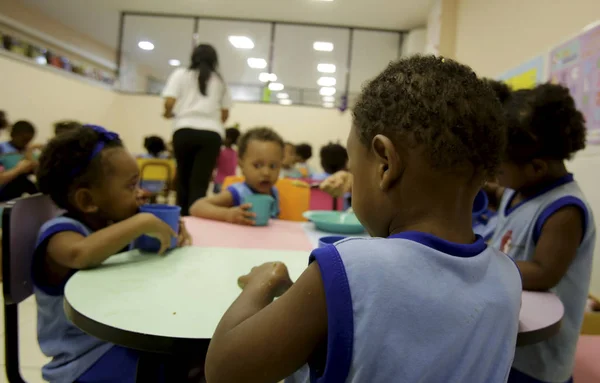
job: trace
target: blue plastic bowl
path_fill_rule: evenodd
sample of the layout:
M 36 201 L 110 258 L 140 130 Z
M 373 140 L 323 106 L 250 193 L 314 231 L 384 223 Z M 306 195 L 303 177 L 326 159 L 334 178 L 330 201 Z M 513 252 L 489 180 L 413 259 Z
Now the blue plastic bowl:
M 365 229 L 357 218 L 354 213 L 346 213 L 334 211 L 308 211 L 303 214 L 305 218 L 314 223 L 317 229 L 326 232 L 340 234 L 358 234 L 363 233 Z

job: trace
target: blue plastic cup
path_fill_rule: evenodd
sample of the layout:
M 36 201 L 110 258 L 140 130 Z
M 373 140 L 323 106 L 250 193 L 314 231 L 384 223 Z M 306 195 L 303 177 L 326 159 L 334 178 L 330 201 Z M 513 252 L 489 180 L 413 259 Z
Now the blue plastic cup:
M 326 236 L 319 238 L 319 239 L 318 245 L 319 243 L 319 248 L 322 248 L 335 243 L 342 240 L 346 238 L 345 236 Z
M 162 204 L 148 204 L 140 207 L 140 212 L 145 213 L 151 213 L 169 225 L 173 229 L 175 233 L 179 233 L 179 224 L 181 208 L 182 207 Z M 152 252 L 158 252 L 161 246 L 159 240 L 146 235 L 144 235 L 135 240 L 134 247 L 143 251 Z M 177 245 L 177 238 L 172 238 L 169 249 L 175 248 Z
M 272 196 L 264 194 L 255 194 L 247 196 L 242 200 L 244 204 L 248 203 L 253 206 L 248 210 L 256 214 L 256 217 L 254 218 L 256 226 L 267 226 L 271 217 L 272 210 L 275 200 Z

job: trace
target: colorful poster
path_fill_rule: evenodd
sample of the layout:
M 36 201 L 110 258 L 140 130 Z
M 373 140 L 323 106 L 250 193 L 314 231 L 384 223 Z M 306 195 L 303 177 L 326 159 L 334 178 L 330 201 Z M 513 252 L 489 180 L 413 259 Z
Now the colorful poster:
M 597 26 L 566 42 L 551 51 L 550 58 L 549 78 L 551 82 L 562 84 L 569 88 L 579 110 L 585 115 L 588 132 L 588 144 L 600 144 L 600 26 Z
M 531 89 L 537 84 L 543 82 L 543 75 L 545 63 L 545 55 L 541 55 L 522 64 L 515 68 L 508 71 L 501 75 L 498 79 L 508 84 L 513 90 L 526 89 Z

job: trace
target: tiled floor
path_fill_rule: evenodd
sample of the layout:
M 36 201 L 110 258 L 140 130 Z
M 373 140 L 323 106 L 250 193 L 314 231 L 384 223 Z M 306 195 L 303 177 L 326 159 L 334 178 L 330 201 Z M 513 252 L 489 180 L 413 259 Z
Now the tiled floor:
M 41 367 L 49 360 L 41 352 L 37 343 L 36 320 L 36 309 L 34 297 L 31 297 L 19 305 L 19 330 L 20 352 L 21 375 L 26 382 L 31 383 L 40 383 L 45 381 L 41 377 Z M 4 383 L 8 382 L 5 373 L 4 328 L 4 303 L 0 294 L 0 300 L 2 307 L 0 316 L 2 319 L 0 331 L 2 335 L 0 349 L 0 362 L 2 365 L 2 371 L 0 375 L 0 383 Z

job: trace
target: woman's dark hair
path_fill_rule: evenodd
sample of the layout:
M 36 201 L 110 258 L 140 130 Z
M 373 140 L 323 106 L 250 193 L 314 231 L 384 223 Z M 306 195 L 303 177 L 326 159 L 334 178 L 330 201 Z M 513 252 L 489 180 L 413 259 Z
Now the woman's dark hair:
M 226 140 L 233 145 L 237 144 L 238 141 L 241 134 L 238 128 L 234 127 L 231 127 L 226 129 L 225 134 Z
M 303 143 L 296 146 L 296 151 L 297 155 L 305 161 L 309 160 L 312 156 L 312 146 L 307 143 Z
M 218 65 L 218 56 L 216 51 L 213 46 L 206 44 L 201 44 L 195 48 L 192 54 L 191 63 L 189 69 L 198 71 L 199 73 L 198 77 L 199 89 L 202 95 L 207 96 L 207 83 L 213 72 L 220 76 L 217 71 Z
M 329 143 L 329 144 L 321 148 L 320 153 L 321 161 L 321 165 L 325 172 L 329 174 L 333 174 L 339 171 L 346 169 L 348 160 L 348 156 L 347 151 L 343 146 L 339 144 Z
M 157 158 L 160 154 L 166 150 L 166 145 L 164 141 L 161 137 L 157 136 L 147 136 L 144 141 L 144 146 L 148 153 Z
M 508 144 L 504 159 L 518 163 L 527 162 L 535 158 L 548 158 L 556 160 L 563 160 L 570 159 L 574 153 L 585 148 L 586 142 L 585 118 L 577 108 L 567 88 L 561 85 L 549 84 L 542 84 L 531 90 L 521 90 L 514 93 L 506 105 L 507 115 L 507 132 Z
M 52 139 L 45 148 L 40 156 L 37 174 L 38 187 L 41 192 L 50 196 L 57 206 L 67 210 L 71 207 L 69 201 L 71 194 L 79 188 L 88 186 L 103 176 L 103 169 L 102 165 L 103 155 L 97 155 L 90 160 L 91 155 L 100 139 L 100 134 L 90 128 L 82 128 L 66 132 Z M 122 147 L 121 140 L 106 142 L 103 151 L 111 148 Z M 82 164 L 86 164 L 79 175 L 73 176 L 73 172 L 81 168 Z

